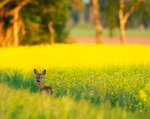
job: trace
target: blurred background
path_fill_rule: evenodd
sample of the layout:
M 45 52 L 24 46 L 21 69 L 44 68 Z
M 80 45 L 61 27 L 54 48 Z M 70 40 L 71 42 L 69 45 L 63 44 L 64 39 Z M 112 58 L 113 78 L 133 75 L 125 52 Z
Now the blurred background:
M 23 45 L 49 44 L 60 43 L 74 43 L 97 44 L 139 44 L 150 45 L 150 0 L 0 0 L 0 47 L 16 46 Z

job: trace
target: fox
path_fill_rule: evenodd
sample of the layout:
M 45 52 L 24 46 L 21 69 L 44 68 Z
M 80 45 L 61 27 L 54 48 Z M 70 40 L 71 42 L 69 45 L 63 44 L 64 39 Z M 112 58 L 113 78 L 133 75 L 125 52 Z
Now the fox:
M 35 69 L 34 68 L 34 72 L 36 76 L 36 81 L 38 84 L 41 92 L 43 92 L 47 94 L 54 94 L 54 89 L 51 87 L 45 85 L 44 82 L 43 78 L 46 73 L 46 72 L 45 68 L 42 73 L 40 73 Z

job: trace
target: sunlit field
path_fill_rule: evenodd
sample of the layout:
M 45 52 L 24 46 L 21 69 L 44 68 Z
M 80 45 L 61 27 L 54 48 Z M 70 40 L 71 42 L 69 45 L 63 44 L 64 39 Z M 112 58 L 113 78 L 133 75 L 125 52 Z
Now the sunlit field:
M 81 37 L 79 36 L 83 37 L 88 37 L 86 36 L 91 37 L 92 37 L 96 35 L 95 32 L 94 25 L 84 24 L 79 24 L 71 28 L 70 35 L 72 37 Z M 126 36 L 135 36 L 133 37 L 137 36 L 144 37 L 142 36 L 146 37 L 144 36 L 150 36 L 150 30 L 148 29 L 126 29 Z M 119 28 L 118 30 L 117 28 L 113 30 L 113 36 L 120 36 L 120 33 Z M 110 36 L 110 32 L 109 29 L 103 29 L 103 36 Z
M 65 119 L 115 119 L 145 119 L 150 117 L 150 46 L 130 45 L 75 45 L 58 45 L 53 45 L 29 46 L 14 48 L 1 48 L 0 51 L 0 119 L 28 119 L 26 118 L 41 119 L 58 119 L 56 118 Z M 56 94 L 50 95 L 42 94 L 39 90 L 33 70 L 35 68 L 41 72 L 46 68 L 47 72 L 44 78 L 45 84 L 54 88 Z

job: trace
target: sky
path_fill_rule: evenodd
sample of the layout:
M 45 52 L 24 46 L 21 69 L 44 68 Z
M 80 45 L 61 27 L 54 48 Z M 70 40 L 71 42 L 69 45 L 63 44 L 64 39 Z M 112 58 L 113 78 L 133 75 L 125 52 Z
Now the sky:
M 89 0 L 82 0 L 86 3 L 89 3 L 91 1 Z

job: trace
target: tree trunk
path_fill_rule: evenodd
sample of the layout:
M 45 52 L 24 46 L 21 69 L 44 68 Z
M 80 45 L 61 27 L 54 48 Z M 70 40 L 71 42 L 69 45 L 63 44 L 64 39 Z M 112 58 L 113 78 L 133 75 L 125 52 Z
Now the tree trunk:
M 4 23 L 0 22 L 0 46 L 2 46 L 3 38 L 4 38 L 3 35 L 3 24 Z
M 19 42 L 18 33 L 18 23 L 19 15 L 19 11 L 20 10 L 16 9 L 14 11 L 14 25 L 13 23 L 14 27 L 14 45 L 15 47 L 19 46 Z
M 135 6 L 141 2 L 143 0 L 136 0 L 135 2 L 131 7 L 129 11 L 124 14 L 124 0 L 120 0 L 119 16 L 120 26 L 120 39 L 123 44 L 125 43 L 125 26 L 129 17 L 133 12 L 135 8 Z
M 113 36 L 114 28 L 113 27 L 109 27 L 109 37 L 112 38 Z
M 27 4 L 29 4 L 27 3 L 31 0 L 27 0 L 25 1 L 24 1 L 14 9 L 14 21 L 13 25 L 14 29 L 14 45 L 15 47 L 19 46 L 19 40 L 18 36 L 19 30 L 19 12 L 22 8 L 23 7 Z
M 100 22 L 99 13 L 99 5 L 98 0 L 92 0 L 91 2 L 92 4 L 93 14 L 95 26 L 96 32 L 96 43 L 98 44 L 102 43 L 102 26 Z
M 53 27 L 53 22 L 50 21 L 48 25 L 49 30 L 50 34 L 50 44 L 54 44 L 55 40 L 55 31 Z
M 13 45 L 11 46 L 15 45 L 13 43 L 14 38 L 12 38 L 13 34 L 13 28 L 14 30 L 13 26 L 11 26 L 6 29 L 5 38 L 3 44 L 3 46 L 8 46 Z
M 82 12 L 80 12 L 79 17 L 79 23 L 84 24 L 85 22 L 84 17 L 84 13 Z
M 124 44 L 126 43 L 125 38 L 125 24 L 124 23 L 120 23 L 120 39 L 123 45 Z
M 119 15 L 120 29 L 120 39 L 123 45 L 125 42 L 125 28 L 124 15 L 123 10 L 124 12 L 124 1 L 122 0 L 120 0 L 120 4 Z
M 3 38 L 4 40 L 3 31 L 3 12 L 4 11 L 0 10 L 0 46 L 2 46 Z

